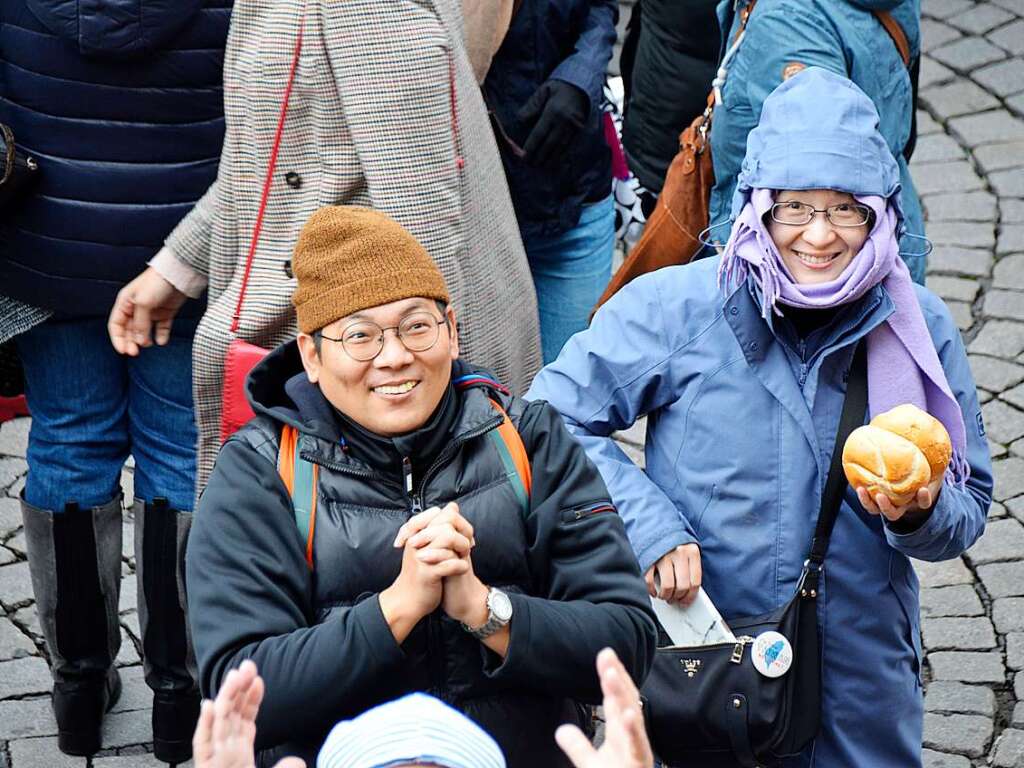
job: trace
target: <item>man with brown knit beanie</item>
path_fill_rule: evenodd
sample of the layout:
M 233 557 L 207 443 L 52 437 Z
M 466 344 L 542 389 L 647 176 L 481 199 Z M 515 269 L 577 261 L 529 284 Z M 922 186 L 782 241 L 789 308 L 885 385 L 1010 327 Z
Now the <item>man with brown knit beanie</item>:
M 560 722 L 586 723 L 579 704 L 601 699 L 592 659 L 602 647 L 613 647 L 636 681 L 646 676 L 656 640 L 649 601 L 620 519 L 596 470 L 547 404 L 516 399 L 489 374 L 460 360 L 456 315 L 441 274 L 424 248 L 401 226 L 373 209 L 343 206 L 320 209 L 304 226 L 292 258 L 299 337 L 272 352 L 250 375 L 247 389 L 256 417 L 225 444 L 197 511 L 187 552 L 189 614 L 204 695 L 214 694 L 227 672 L 249 657 L 257 663 L 267 688 L 256 726 L 261 766 L 291 753 L 311 762 L 334 722 L 406 693 L 426 690 L 458 708 L 493 735 L 513 768 L 568 765 L 552 738 Z

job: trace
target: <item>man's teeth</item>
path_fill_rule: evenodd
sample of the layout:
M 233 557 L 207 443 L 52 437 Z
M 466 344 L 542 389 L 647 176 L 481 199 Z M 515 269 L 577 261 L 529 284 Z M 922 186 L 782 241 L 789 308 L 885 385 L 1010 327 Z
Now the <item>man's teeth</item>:
M 392 395 L 403 394 L 411 390 L 416 386 L 417 382 L 413 381 L 409 381 L 402 384 L 391 386 L 387 385 L 383 386 L 375 387 L 374 391 L 381 394 Z
M 810 264 L 819 265 L 828 263 L 837 257 L 835 254 L 823 256 L 814 256 L 797 251 L 794 251 L 802 261 Z

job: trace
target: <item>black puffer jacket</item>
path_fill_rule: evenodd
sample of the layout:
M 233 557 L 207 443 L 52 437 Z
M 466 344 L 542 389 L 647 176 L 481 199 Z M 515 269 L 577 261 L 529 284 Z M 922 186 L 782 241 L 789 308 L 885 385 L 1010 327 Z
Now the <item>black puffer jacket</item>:
M 453 704 L 491 733 L 502 747 L 511 768 L 539 768 L 566 765 L 552 738 L 557 724 L 580 719 L 574 701 L 595 702 L 601 697 L 593 663 L 601 647 L 612 646 L 636 680 L 646 676 L 656 640 L 650 605 L 624 530 L 597 471 L 546 402 L 525 403 L 482 381 L 463 390 L 451 389 L 426 429 L 391 441 L 372 436 L 340 417 L 303 374 L 294 342 L 277 349 L 253 373 L 248 387 L 257 418 L 226 443 L 199 505 L 187 552 L 189 614 L 204 694 L 213 694 L 226 671 L 251 657 L 258 665 L 268 690 L 256 725 L 262 765 L 284 754 L 299 754 L 310 764 L 333 723 L 409 691 L 427 691 Z M 401 646 L 393 640 L 376 598 L 398 576 L 402 552 L 391 546 L 399 527 L 416 509 L 456 501 L 475 529 L 474 569 L 484 583 L 507 590 L 514 605 L 509 652 L 504 662 L 439 611 L 422 620 Z M 320 466 L 313 572 L 308 569 L 289 497 L 275 467 L 282 422 L 299 428 L 301 454 Z M 523 513 L 496 447 L 485 435 L 501 421 L 487 398 L 498 398 L 519 430 L 531 461 L 533 483 L 529 514 Z M 402 458 L 411 457 L 415 492 L 406 494 Z M 457 362 L 454 377 L 469 372 Z
M 644 187 L 653 192 L 660 193 L 668 167 L 678 150 L 678 135 L 703 111 L 717 64 L 720 36 L 715 10 L 718 0 L 640 0 L 633 9 L 627 44 L 634 52 L 629 58 L 624 55 L 623 75 L 628 81 L 626 91 L 627 101 L 623 127 L 623 143 L 630 169 Z

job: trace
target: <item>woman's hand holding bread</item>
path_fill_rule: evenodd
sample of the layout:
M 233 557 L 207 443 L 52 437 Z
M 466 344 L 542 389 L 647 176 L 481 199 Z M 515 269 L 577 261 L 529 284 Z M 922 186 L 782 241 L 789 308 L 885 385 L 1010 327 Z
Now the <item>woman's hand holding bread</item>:
M 842 457 L 845 474 L 865 509 L 872 514 L 880 514 L 893 523 L 914 511 L 930 509 L 936 501 L 952 451 L 949 437 L 941 422 L 915 406 L 906 404 L 879 415 L 868 424 L 853 431 L 845 444 Z

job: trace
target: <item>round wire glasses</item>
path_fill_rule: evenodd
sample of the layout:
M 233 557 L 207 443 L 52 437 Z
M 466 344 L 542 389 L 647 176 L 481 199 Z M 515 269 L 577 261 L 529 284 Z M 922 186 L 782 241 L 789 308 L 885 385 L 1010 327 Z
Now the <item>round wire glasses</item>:
M 405 348 L 413 352 L 423 352 L 433 347 L 439 337 L 439 327 L 447 323 L 447 318 L 438 319 L 428 312 L 422 311 L 408 315 L 396 326 L 382 327 L 371 321 L 357 321 L 345 327 L 340 337 L 330 337 L 321 333 L 321 338 L 331 341 L 341 343 L 346 353 L 353 359 L 360 362 L 367 362 L 377 357 L 383 348 L 385 331 L 394 330 L 396 335 Z

